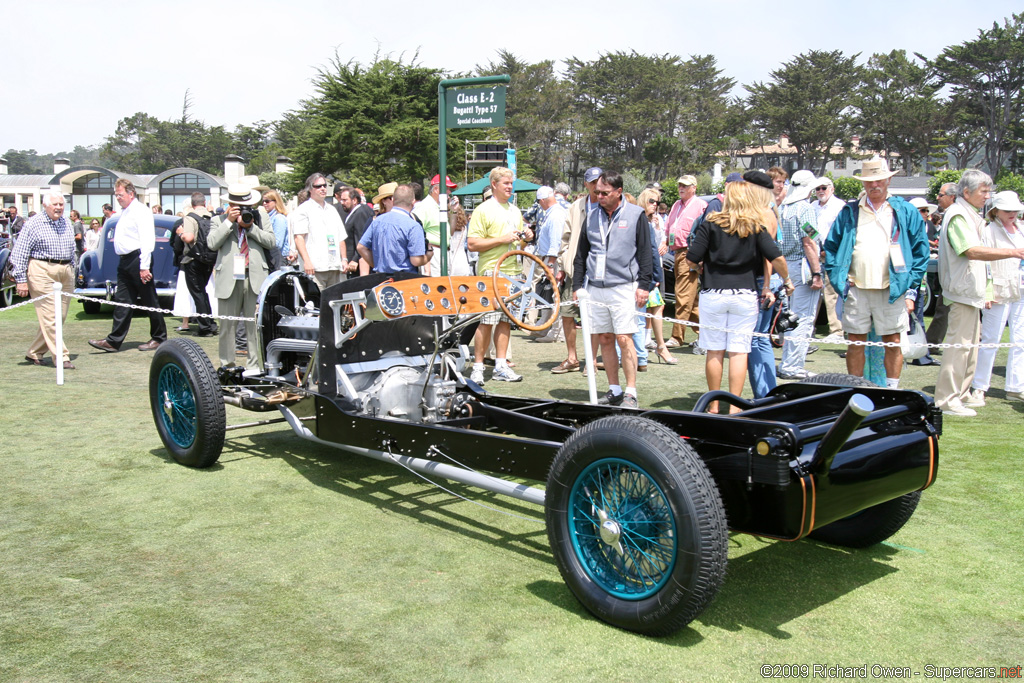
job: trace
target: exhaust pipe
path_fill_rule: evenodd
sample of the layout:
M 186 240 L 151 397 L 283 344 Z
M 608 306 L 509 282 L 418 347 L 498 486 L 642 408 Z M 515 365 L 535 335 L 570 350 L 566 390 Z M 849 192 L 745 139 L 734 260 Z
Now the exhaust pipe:
M 842 447 L 867 416 L 874 410 L 874 404 L 870 399 L 862 394 L 854 394 L 833 425 L 820 441 L 809 469 L 821 475 L 826 475 L 829 471 L 836 455 Z

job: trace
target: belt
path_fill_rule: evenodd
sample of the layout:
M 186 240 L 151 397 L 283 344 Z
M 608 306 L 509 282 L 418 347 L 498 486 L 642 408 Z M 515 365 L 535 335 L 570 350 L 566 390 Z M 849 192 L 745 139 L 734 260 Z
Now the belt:
M 51 264 L 64 265 L 68 265 L 72 263 L 72 259 L 60 259 L 42 258 L 36 260 L 44 261 Z

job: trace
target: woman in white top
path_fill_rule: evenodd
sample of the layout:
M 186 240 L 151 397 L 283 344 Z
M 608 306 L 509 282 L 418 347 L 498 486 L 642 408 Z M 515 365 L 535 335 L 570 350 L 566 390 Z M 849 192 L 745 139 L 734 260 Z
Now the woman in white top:
M 990 262 L 991 301 L 987 301 L 982 312 L 982 328 L 980 340 L 982 344 L 999 342 L 1008 323 L 1010 330 L 1010 341 L 1018 345 L 1010 348 L 1006 365 L 1005 397 L 1024 401 L 1024 329 L 1024 303 L 1021 299 L 1024 275 L 1021 259 L 1009 258 Z M 1024 248 L 1024 227 L 1017 217 L 1024 208 L 1015 192 L 1005 191 L 995 194 L 987 216 L 990 221 L 981 232 L 984 246 L 1002 248 Z M 972 382 L 972 399 L 984 400 L 984 395 L 989 388 L 997 348 L 979 348 L 976 370 Z
M 85 234 L 84 239 L 84 251 L 90 251 L 97 248 L 100 243 L 100 236 L 101 224 L 98 219 L 91 219 L 90 228 Z

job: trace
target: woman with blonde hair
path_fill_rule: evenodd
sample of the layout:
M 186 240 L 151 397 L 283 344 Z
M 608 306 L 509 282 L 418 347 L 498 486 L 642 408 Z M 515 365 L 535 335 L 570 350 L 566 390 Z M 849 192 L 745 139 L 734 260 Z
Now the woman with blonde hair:
M 662 316 L 665 303 L 664 298 L 664 279 L 661 258 L 668 250 L 665 225 L 658 211 L 660 192 L 653 188 L 647 188 L 638 196 L 638 204 L 645 211 L 651 228 L 651 242 L 656 250 L 653 261 L 653 269 L 655 284 L 651 289 L 646 311 L 653 316 L 646 319 L 647 337 L 645 346 L 649 350 L 653 350 L 660 361 L 674 366 L 678 361 L 669 351 L 665 343 Z M 654 342 L 650 340 L 653 331 Z
M 289 245 L 289 223 L 287 217 L 287 208 L 281 196 L 276 190 L 270 189 L 263 193 L 261 206 L 267 213 L 270 219 L 270 226 L 273 230 L 275 237 L 275 246 L 279 256 L 276 269 L 281 269 L 296 259 Z
M 744 181 L 727 184 L 722 210 L 711 214 L 691 232 L 686 258 L 695 265 L 703 263 L 703 288 L 700 294 L 701 308 L 701 328 L 700 343 L 706 352 L 706 375 L 709 391 L 721 389 L 724 360 L 727 353 L 729 358 L 728 384 L 730 393 L 740 396 L 746 379 L 747 359 L 758 314 L 757 275 L 763 273 L 766 259 L 784 279 L 787 291 L 793 291 L 786 263 L 777 244 L 764 226 L 767 222 L 766 209 L 771 198 L 772 178 L 759 170 L 744 174 Z M 716 401 L 709 406 L 709 412 L 717 412 L 718 406 Z M 730 412 L 740 412 L 740 407 L 730 405 Z

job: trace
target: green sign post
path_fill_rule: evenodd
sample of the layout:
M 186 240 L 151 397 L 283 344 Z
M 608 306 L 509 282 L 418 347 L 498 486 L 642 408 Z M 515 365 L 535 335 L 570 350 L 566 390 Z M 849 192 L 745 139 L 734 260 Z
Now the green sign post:
M 440 242 L 442 275 L 448 275 L 448 190 L 445 180 L 447 175 L 446 158 L 446 129 L 451 128 L 479 128 L 504 126 L 505 120 L 505 87 L 510 81 L 510 75 L 441 80 L 438 87 L 439 121 L 439 138 L 438 151 L 441 192 L 439 197 L 440 211 Z

